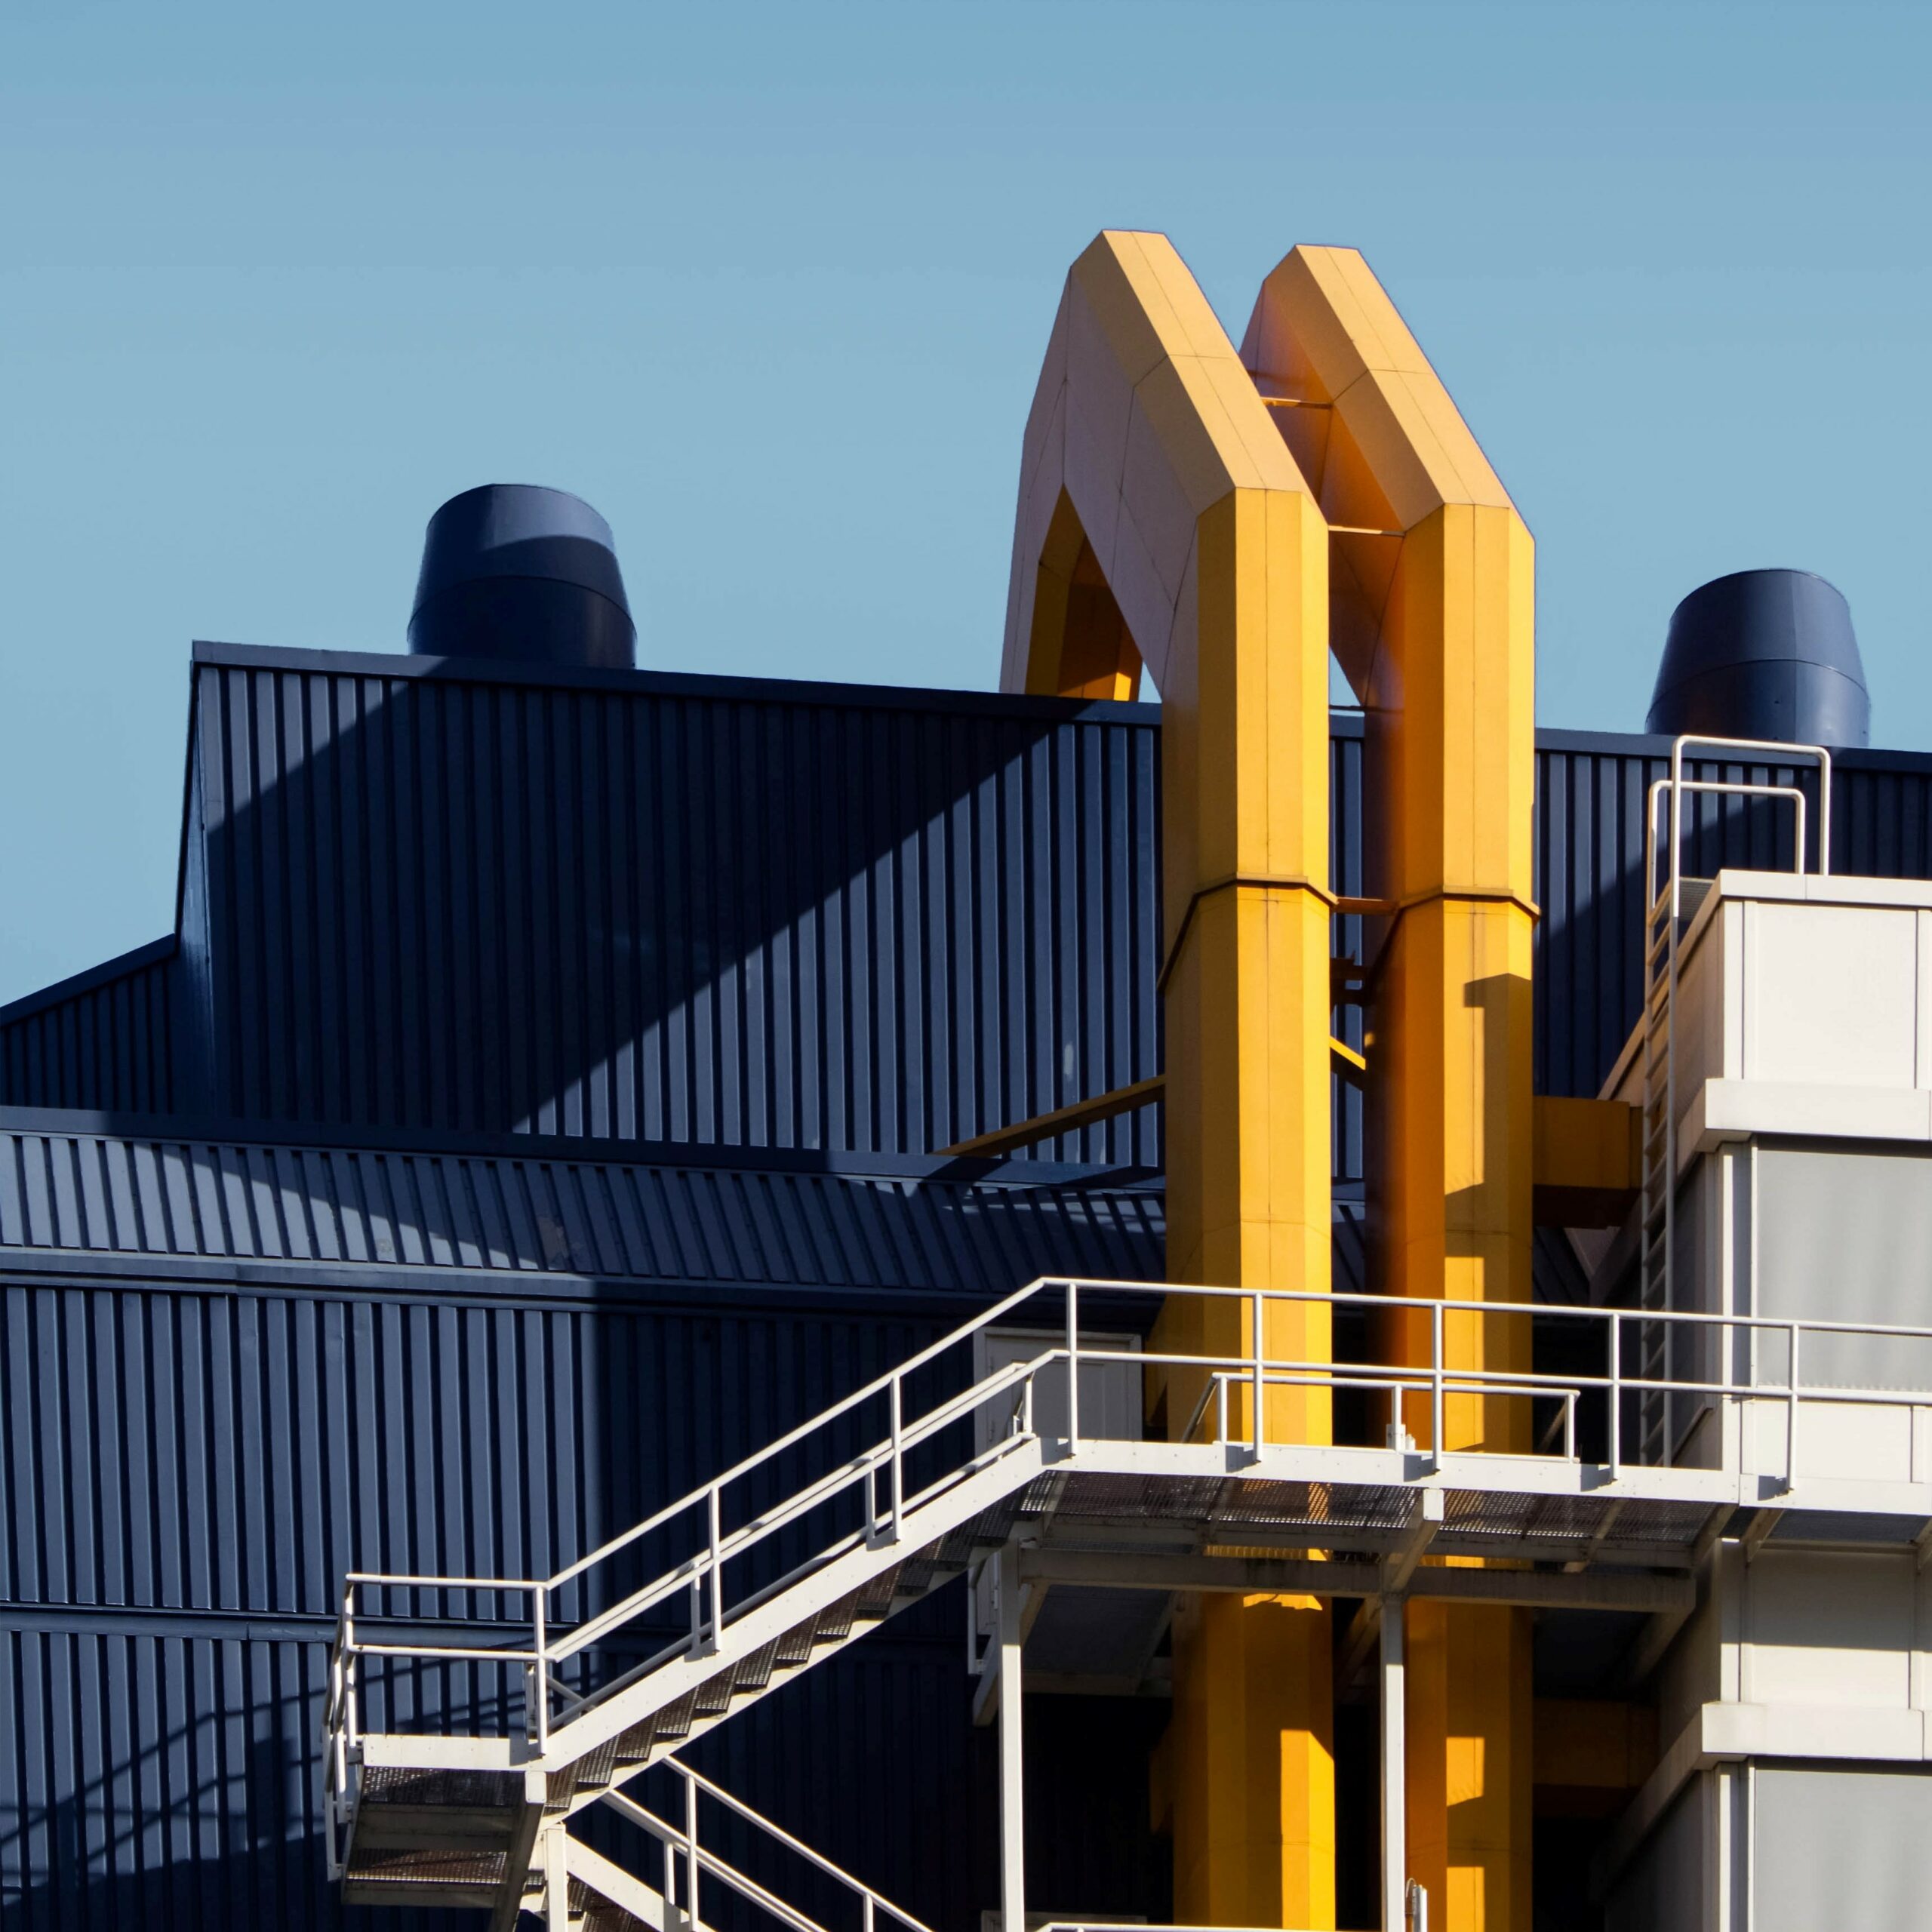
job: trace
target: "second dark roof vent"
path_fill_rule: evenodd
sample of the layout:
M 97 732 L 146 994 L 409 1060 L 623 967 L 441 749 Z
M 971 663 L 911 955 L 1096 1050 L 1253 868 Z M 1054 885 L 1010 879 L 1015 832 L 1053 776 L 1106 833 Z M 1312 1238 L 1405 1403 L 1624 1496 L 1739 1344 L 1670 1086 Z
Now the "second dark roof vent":
M 481 657 L 601 668 L 630 669 L 635 663 L 635 635 L 608 525 L 587 503 L 564 491 L 531 485 L 491 485 L 469 491 L 445 503 L 429 521 L 408 638 L 412 654 Z
M 1870 701 L 1846 600 L 1831 584 L 1813 574 L 1783 568 L 1739 572 L 1708 583 L 1684 598 L 1672 615 L 1647 721 L 1648 731 L 1672 736 L 1685 734 L 1816 744 L 1832 748 L 1865 746 L 1869 741 Z

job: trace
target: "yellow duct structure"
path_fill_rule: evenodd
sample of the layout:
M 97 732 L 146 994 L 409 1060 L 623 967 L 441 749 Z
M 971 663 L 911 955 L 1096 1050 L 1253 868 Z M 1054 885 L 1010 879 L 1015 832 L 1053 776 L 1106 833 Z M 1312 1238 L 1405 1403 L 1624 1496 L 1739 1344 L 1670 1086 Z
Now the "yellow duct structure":
M 1001 681 L 1004 690 L 1128 696 L 1144 663 L 1162 695 L 1168 1265 L 1171 1280 L 1326 1290 L 1331 1269 L 1327 663 L 1331 644 L 1367 709 L 1380 832 L 1373 888 L 1391 904 L 1375 935 L 1371 995 L 1371 1235 L 1380 1284 L 1393 1293 L 1517 1303 L 1530 1294 L 1530 1009 L 1532 553 L 1523 523 L 1388 297 L 1354 251 L 1297 249 L 1264 283 L 1240 356 L 1164 237 L 1109 232 L 1070 271 L 1026 431 Z M 1171 1762 L 1177 1915 L 1194 1923 L 1332 1927 L 1335 1913 L 1331 1631 L 1318 1601 L 1210 1598 L 1177 1623 Z M 1450 1932 L 1528 1927 L 1530 1678 L 1527 1624 L 1521 1611 L 1460 1606 L 1410 1612 L 1408 1826 L 1411 1866 Z M 1527 1367 L 1527 1324 L 1472 1315 L 1450 1324 L 1451 1364 Z M 1458 1396 L 1444 1419 L 1451 1444 L 1527 1445 L 1521 1404 Z M 1217 1327 L 1173 1309 L 1159 1337 L 1171 1350 L 1232 1354 L 1252 1344 L 1234 1303 Z M 1330 1440 L 1326 1395 L 1282 1389 L 1267 1398 L 1270 1440 Z M 1312 1307 L 1264 1337 L 1269 1355 L 1323 1361 L 1331 1349 L 1326 1310 Z M 1428 1326 L 1392 1320 L 1386 1340 L 1399 1359 L 1427 1360 Z M 1162 1395 L 1168 1428 L 1181 1427 L 1198 1391 L 1177 1376 Z
M 1091 694 L 1097 677 L 1128 679 L 1143 660 L 1162 694 L 1168 1253 L 1171 1279 L 1326 1289 L 1330 1278 L 1327 533 L 1310 490 L 1206 300 L 1164 236 L 1109 232 L 1085 251 L 1069 272 L 1026 429 L 1001 685 L 1005 690 Z M 1177 1628 L 1173 1762 L 1177 1911 L 1196 1923 L 1324 1927 L 1334 1925 L 1331 1632 L 1326 1607 L 1312 1598 L 1214 1598 Z M 1211 1334 L 1193 1303 L 1162 1331 L 1175 1352 L 1244 1352 L 1251 1341 L 1238 1307 Z M 1275 1439 L 1329 1440 L 1326 1393 L 1273 1392 L 1266 1426 Z M 1314 1307 L 1265 1337 L 1270 1354 L 1324 1360 L 1331 1351 L 1327 1310 Z M 1198 1389 L 1178 1380 L 1164 1392 L 1168 1426 L 1183 1424 Z M 1113 606 L 1077 600 L 1085 555 Z
M 1532 1291 L 1531 947 L 1534 546 L 1521 518 L 1408 329 L 1358 252 L 1341 248 L 1297 248 L 1265 280 L 1244 340 L 1243 359 L 1262 391 L 1294 400 L 1275 417 L 1336 531 L 1331 642 L 1366 712 L 1380 838 L 1370 857 L 1374 890 L 1392 903 L 1371 941 L 1368 1185 L 1372 1269 L 1389 1294 L 1521 1304 Z M 1407 1814 L 1410 1863 L 1451 1932 L 1527 1932 L 1530 1921 L 1531 1683 L 1528 1619 L 1522 1611 L 1420 1604 L 1410 1611 Z M 1530 1447 L 1529 1405 L 1521 1399 L 1460 1396 L 1447 1404 L 1445 1447 Z M 1529 1369 L 1529 1324 L 1469 1313 L 1446 1323 L 1451 1367 Z M 1392 1360 L 1429 1361 L 1429 1324 L 1411 1316 L 1384 1324 Z M 1415 1414 L 1410 1426 L 1426 1441 L 1427 1417 Z

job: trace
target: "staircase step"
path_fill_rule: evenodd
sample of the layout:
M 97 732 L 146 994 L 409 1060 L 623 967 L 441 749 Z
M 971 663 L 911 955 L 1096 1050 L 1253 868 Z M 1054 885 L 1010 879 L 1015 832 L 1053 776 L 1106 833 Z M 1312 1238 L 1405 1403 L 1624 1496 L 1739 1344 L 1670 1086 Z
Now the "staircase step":
M 651 1932 L 645 1921 L 592 1889 L 580 1879 L 572 1877 L 568 1888 L 569 1910 L 574 1925 L 580 1926 L 582 1932 Z
M 506 1854 L 463 1850 L 365 1848 L 357 1846 L 343 1880 L 343 1901 L 348 1905 L 414 1906 L 454 1909 L 485 1910 L 494 1905 L 505 1877 Z

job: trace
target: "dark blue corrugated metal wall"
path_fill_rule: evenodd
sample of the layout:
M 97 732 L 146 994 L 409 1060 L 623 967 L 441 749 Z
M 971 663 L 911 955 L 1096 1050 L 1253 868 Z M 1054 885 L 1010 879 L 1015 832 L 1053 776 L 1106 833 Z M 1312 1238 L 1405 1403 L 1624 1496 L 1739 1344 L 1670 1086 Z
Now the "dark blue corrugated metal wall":
M 202 831 L 189 841 L 184 942 L 208 1001 L 215 1107 L 228 1115 L 917 1153 L 1144 1077 L 1158 1068 L 1158 713 L 1148 709 L 630 675 L 566 681 L 443 673 L 412 660 L 202 648 L 197 661 L 191 786 Z M 1157 1153 L 1152 1109 L 1069 1140 L 1063 1157 L 1149 1161 Z
M 592 1162 L 539 1141 L 492 1152 L 147 1138 L 18 1115 L 0 1122 L 0 1923 L 65 1927 L 146 1923 L 202 1927 L 343 1923 L 322 1875 L 315 1764 L 316 1702 L 339 1576 L 353 1564 L 507 1575 L 551 1570 L 898 1361 L 980 1303 L 1056 1263 L 1158 1276 L 1158 1198 L 1096 1186 L 1094 1176 L 1020 1188 L 740 1154 L 713 1165 Z M 737 1787 L 941 1927 L 973 1924 L 983 1783 L 968 1725 L 956 1592 L 914 1612 L 716 1742 L 712 1755 Z M 415 1932 L 426 1918 L 346 1916 Z M 484 1601 L 445 1608 L 485 1617 L 514 1607 Z
M 316 1703 L 336 1580 L 349 1562 L 512 1574 L 548 1569 L 910 1351 L 931 1332 L 915 1321 L 669 1313 L 601 1303 L 565 1309 L 477 1306 L 466 1296 L 374 1303 L 300 1294 L 45 1284 L 8 1290 L 2 1376 L 6 1392 L 0 1623 L 11 1654 L 0 1694 L 0 1881 L 8 1922 L 65 1926 L 167 1922 L 143 1914 L 185 1896 L 184 1927 L 232 1926 L 338 1922 L 321 1869 L 315 1774 Z M 971 1924 L 970 1847 L 935 1821 L 970 1820 L 974 1803 L 955 1591 L 792 1691 L 752 1727 L 776 1751 L 743 1788 L 939 1925 Z M 840 1794 L 829 1820 L 814 1792 Z M 423 1922 L 386 1914 L 396 1932 Z
M 588 1160 L 543 1133 L 908 1154 L 1156 1069 L 1158 712 L 677 679 L 436 675 L 400 661 L 218 649 L 200 654 L 181 937 L 0 1014 L 0 1094 L 35 1105 L 384 1124 L 290 1145 L 121 1120 L 0 1122 L 0 1921 L 8 1926 L 336 1924 L 315 1835 L 314 1708 L 334 1580 L 351 1561 L 514 1572 L 555 1564 L 889 1364 L 952 1319 L 904 1288 L 974 1299 L 1054 1266 L 1158 1274 L 1158 1201 L 1071 1178 L 1031 1190 L 719 1158 Z M 940 1924 L 965 1926 L 983 1895 L 983 1811 L 950 1604 L 938 1605 L 801 1683 L 715 1743 L 733 1784 Z M 1643 793 L 1668 754 L 1661 741 L 1544 733 L 1538 750 L 1537 1080 L 1544 1091 L 1594 1092 L 1637 1011 Z M 1873 752 L 1840 761 L 1833 853 L 1841 870 L 1932 873 L 1932 759 Z M 1787 859 L 1789 820 L 1761 807 L 1706 810 L 1694 869 Z M 1337 718 L 1331 771 L 1336 888 L 1363 892 L 1360 724 Z M 1150 1115 L 1062 1145 L 1093 1160 L 1156 1160 Z M 1085 1904 L 1101 1890 L 1076 1864 L 1097 1832 L 1071 1814 L 1045 1830 Z M 1337 1092 L 1336 1171 L 1360 1178 L 1359 1102 Z M 525 1134 L 462 1152 L 392 1130 L 435 1126 Z
M 1543 913 L 1536 940 L 1536 1085 L 1539 1092 L 1594 1095 L 1620 1053 L 1640 1011 L 1644 805 L 1649 786 L 1669 771 L 1669 739 L 1545 731 L 1539 734 L 1535 837 L 1536 897 Z M 1890 752 L 1846 752 L 1833 761 L 1832 869 L 1875 877 L 1932 878 L 1932 755 Z M 1705 877 L 1724 867 L 1790 866 L 1794 816 L 1789 808 L 1705 797 L 1695 804 L 1695 838 L 1686 845 L 1686 868 Z M 1698 761 L 1690 768 L 1697 777 L 1796 785 L 1807 793 L 1812 826 L 1818 817 L 1815 770 L 1773 760 L 1747 765 Z
M 180 961 L 165 942 L 0 1012 L 0 1103 L 912 1152 L 1158 1069 L 1158 710 L 688 678 L 430 678 L 406 660 L 201 648 Z M 1668 759 L 1664 740 L 1545 731 L 1539 734 L 1536 835 L 1538 1090 L 1595 1092 L 1635 1018 L 1644 793 Z M 1877 875 L 1932 875 L 1932 758 L 1886 752 L 1844 754 L 1838 766 L 1834 864 Z M 1362 873 L 1364 749 L 1359 718 L 1340 714 L 1331 742 L 1332 866 L 1338 891 L 1369 890 Z M 1784 816 L 1706 804 L 1704 863 L 1770 862 Z M 1073 1160 L 1158 1161 L 1152 1109 L 1039 1151 Z M 1336 1176 L 1361 1179 L 1360 1097 L 1337 1085 Z M 1342 1035 L 1359 1044 L 1359 1015 L 1343 1013 Z
M 0 1105 L 122 1109 L 146 1113 L 170 1112 L 176 1104 L 170 991 L 177 944 L 172 935 L 0 1010 Z

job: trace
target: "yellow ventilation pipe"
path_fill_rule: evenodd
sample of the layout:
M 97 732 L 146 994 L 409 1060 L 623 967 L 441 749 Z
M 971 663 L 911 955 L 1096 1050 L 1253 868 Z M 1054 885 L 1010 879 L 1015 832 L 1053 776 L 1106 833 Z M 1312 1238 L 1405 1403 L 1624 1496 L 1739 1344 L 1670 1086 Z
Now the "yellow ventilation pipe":
M 1109 232 L 1091 245 L 1069 272 L 1026 431 L 1001 682 L 1005 691 L 1128 696 L 1143 662 L 1161 693 L 1168 1263 L 1171 1279 L 1326 1291 L 1330 1281 L 1327 531 L 1311 489 L 1206 300 L 1164 236 Z M 1172 1762 L 1177 1912 L 1194 1923 L 1333 1927 L 1335 1915 L 1331 1636 L 1327 1607 L 1314 1598 L 1195 1598 L 1177 1626 Z M 1251 1347 L 1245 1310 L 1209 1328 L 1196 1302 L 1163 1317 L 1163 1340 L 1176 1352 L 1237 1354 Z M 1269 1396 L 1266 1432 L 1275 1441 L 1331 1439 L 1326 1392 L 1281 1390 Z M 1270 1317 L 1269 1354 L 1317 1361 L 1331 1354 L 1327 1309 Z M 1198 1392 L 1177 1381 L 1163 1395 L 1169 1425 L 1180 1427 Z
M 1332 645 L 1365 709 L 1378 830 L 1371 888 L 1392 903 L 1371 934 L 1368 1189 L 1371 1268 L 1390 1294 L 1520 1304 L 1531 1295 L 1531 924 L 1533 546 L 1521 517 L 1388 297 L 1355 251 L 1303 247 L 1288 254 L 1263 284 L 1241 351 L 1259 389 L 1284 401 L 1270 411 L 1337 532 L 1331 557 Z M 1409 1611 L 1407 1829 L 1411 1872 L 1429 1889 L 1433 1924 L 1454 1932 L 1530 1927 L 1531 1678 L 1527 1614 L 1518 1609 L 1418 1604 Z M 1445 1447 L 1527 1450 L 1530 1417 L 1522 1401 L 1463 1395 L 1447 1403 Z M 1469 1315 L 1446 1324 L 1449 1366 L 1528 1369 L 1528 1322 Z M 1394 1360 L 1428 1361 L 1429 1324 L 1401 1318 L 1384 1325 Z

